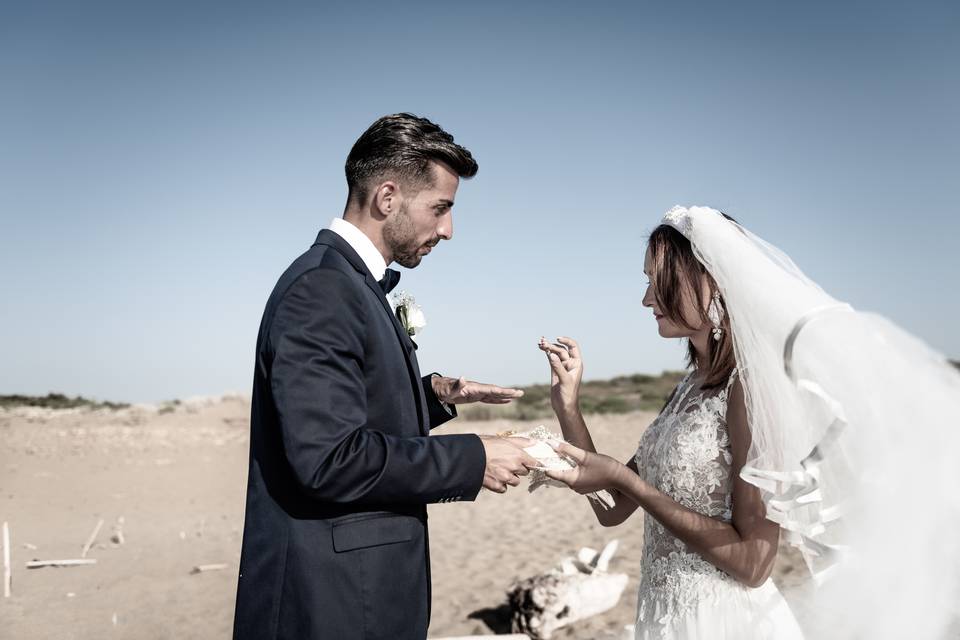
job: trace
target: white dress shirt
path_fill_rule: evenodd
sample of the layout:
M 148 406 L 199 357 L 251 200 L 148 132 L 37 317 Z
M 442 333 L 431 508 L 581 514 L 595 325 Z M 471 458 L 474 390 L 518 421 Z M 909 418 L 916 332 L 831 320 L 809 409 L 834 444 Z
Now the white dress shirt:
M 327 229 L 336 233 L 348 243 L 358 254 L 376 281 L 381 280 L 385 273 L 387 265 L 382 255 L 370 239 L 359 229 L 351 223 L 341 218 L 334 218 Z

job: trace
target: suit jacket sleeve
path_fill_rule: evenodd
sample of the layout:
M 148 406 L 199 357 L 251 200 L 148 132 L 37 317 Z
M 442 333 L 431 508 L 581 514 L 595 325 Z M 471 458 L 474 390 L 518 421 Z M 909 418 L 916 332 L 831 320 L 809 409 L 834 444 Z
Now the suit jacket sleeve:
M 270 379 L 286 458 L 303 492 L 319 500 L 341 503 L 387 502 L 431 503 L 449 498 L 473 500 L 481 487 L 486 459 L 481 441 L 474 435 L 457 435 L 402 437 L 367 427 L 366 391 L 362 373 L 365 331 L 362 292 L 348 276 L 333 269 L 316 269 L 303 274 L 282 296 L 268 332 L 268 351 L 272 356 Z
M 438 373 L 432 373 L 423 377 L 421 381 L 428 408 L 430 430 L 442 425 L 458 415 L 455 405 L 442 403 L 436 395 L 432 385 L 431 378 Z

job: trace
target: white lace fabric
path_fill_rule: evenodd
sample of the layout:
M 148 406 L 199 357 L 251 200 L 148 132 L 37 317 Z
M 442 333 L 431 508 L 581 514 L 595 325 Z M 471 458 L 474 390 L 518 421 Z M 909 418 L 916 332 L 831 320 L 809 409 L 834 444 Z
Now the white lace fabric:
M 681 381 L 669 403 L 642 436 L 635 459 L 641 477 L 685 507 L 724 522 L 732 522 L 732 457 L 726 423 L 727 397 L 737 374 L 734 370 L 725 386 L 706 390 L 699 387 L 691 373 Z M 723 616 L 740 618 L 744 629 L 754 623 L 751 603 L 761 595 L 766 600 L 780 597 L 772 583 L 759 590 L 753 590 L 739 583 L 694 552 L 668 531 L 654 517 L 646 516 L 636 632 L 638 638 L 700 637 L 692 629 L 704 624 L 717 637 L 724 637 L 723 627 L 729 627 L 730 620 L 707 622 L 702 615 L 706 607 L 723 612 Z

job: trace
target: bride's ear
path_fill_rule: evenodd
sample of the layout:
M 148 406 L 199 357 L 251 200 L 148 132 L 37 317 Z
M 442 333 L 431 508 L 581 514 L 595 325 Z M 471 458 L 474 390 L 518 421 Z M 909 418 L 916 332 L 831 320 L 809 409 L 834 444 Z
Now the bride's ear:
M 700 307 L 704 313 L 708 310 L 711 300 L 716 289 L 716 285 L 707 273 L 702 273 L 700 280 Z

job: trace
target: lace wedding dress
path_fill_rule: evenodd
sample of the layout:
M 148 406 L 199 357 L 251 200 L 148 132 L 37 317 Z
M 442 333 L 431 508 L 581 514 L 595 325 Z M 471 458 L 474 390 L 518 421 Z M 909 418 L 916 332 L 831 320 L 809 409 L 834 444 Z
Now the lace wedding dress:
M 771 580 L 756 588 L 746 587 L 705 560 L 668 531 L 654 517 L 647 515 L 645 525 L 636 629 L 636 639 L 765 639 L 790 640 L 802 638 L 802 633 L 786 602 Z M 701 390 L 690 373 L 679 385 L 669 403 L 642 436 L 635 458 L 641 477 L 686 507 L 724 522 L 731 522 L 732 459 L 726 426 L 727 396 L 736 376 L 735 370 L 724 388 Z

